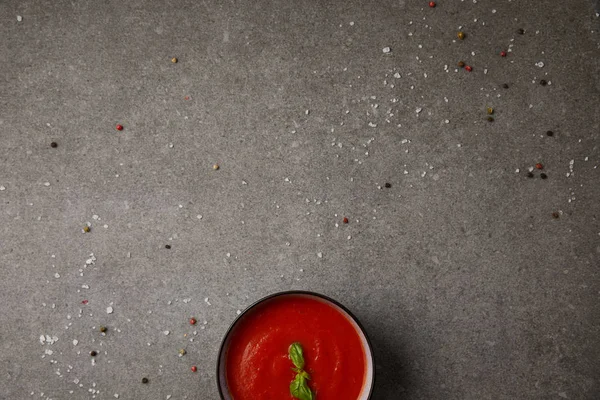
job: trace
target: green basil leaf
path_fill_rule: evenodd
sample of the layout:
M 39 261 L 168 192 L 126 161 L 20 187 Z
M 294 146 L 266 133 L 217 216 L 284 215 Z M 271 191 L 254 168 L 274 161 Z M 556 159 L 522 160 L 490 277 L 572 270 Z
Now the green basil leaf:
M 303 354 L 303 350 L 301 344 L 297 342 L 290 344 L 289 351 L 289 356 L 295 366 L 298 370 L 302 370 L 304 368 L 305 362 Z
M 308 386 L 307 379 L 308 374 L 304 371 L 301 373 L 297 374 L 295 379 L 291 382 L 290 387 L 290 392 L 292 396 L 300 400 L 314 400 L 314 394 Z

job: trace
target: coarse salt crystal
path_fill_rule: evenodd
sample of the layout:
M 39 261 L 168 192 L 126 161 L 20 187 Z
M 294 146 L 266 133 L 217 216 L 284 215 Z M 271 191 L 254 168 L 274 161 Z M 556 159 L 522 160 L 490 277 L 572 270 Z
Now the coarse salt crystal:
M 391 48 L 389 47 L 384 47 L 382 50 L 384 54 L 387 54 L 391 52 Z
M 113 307 L 109 306 L 106 310 L 107 314 L 112 314 L 113 312 Z

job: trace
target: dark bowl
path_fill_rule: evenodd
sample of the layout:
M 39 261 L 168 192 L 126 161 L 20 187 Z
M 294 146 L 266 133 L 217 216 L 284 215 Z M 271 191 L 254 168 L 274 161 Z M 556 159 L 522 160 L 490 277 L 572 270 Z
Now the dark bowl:
M 344 306 L 338 302 L 322 294 L 306 291 L 285 291 L 269 295 L 257 301 L 245 309 L 232 323 L 224 336 L 220 346 L 217 364 L 217 385 L 221 400 L 233 400 L 228 388 L 226 376 L 226 367 L 225 362 L 232 334 L 239 322 L 248 315 L 249 311 L 260 305 L 264 304 L 277 297 L 284 296 L 307 296 L 329 304 L 345 316 L 355 328 L 361 340 L 366 357 L 366 373 L 365 384 L 361 392 L 360 396 L 357 400 L 367 400 L 371 399 L 375 381 L 375 367 L 373 351 L 370 341 L 364 329 L 356 317 Z

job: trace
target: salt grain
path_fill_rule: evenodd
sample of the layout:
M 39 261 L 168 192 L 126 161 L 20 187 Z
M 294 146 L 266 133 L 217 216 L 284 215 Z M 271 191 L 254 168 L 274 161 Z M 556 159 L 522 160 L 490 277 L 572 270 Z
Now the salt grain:
M 113 307 L 109 306 L 106 310 L 107 314 L 112 314 L 113 312 Z

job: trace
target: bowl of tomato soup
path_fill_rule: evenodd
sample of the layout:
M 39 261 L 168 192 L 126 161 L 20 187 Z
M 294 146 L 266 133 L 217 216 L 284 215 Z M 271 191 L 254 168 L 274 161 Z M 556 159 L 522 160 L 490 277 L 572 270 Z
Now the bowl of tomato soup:
M 321 294 L 303 291 L 290 291 L 272 294 L 258 301 L 246 309 L 231 325 L 222 342 L 217 363 L 217 380 L 221 400 L 370 400 L 374 385 L 374 359 L 371 345 L 366 333 L 356 318 L 340 303 Z

